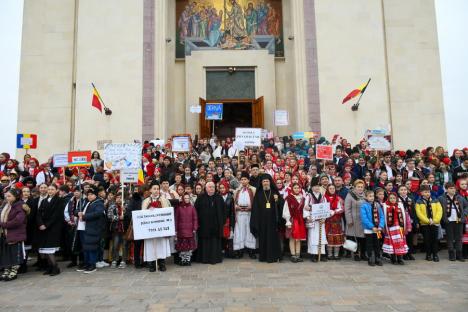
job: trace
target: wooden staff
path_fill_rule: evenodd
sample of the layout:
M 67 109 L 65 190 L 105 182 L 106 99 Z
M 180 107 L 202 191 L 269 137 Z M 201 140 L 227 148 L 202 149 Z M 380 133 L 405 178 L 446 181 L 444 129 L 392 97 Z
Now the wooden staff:
M 320 263 L 321 259 L 321 252 L 322 236 L 322 229 L 323 219 L 320 219 L 319 222 L 319 234 L 318 251 L 318 260 Z

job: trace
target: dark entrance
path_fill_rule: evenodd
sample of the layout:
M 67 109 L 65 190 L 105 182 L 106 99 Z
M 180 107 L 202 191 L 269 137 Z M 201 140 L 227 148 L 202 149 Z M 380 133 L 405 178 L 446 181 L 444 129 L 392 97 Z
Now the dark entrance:
M 223 121 L 215 121 L 215 125 L 214 132 L 218 138 L 235 137 L 235 128 L 238 127 L 242 128 L 243 127 L 249 128 L 252 127 L 252 102 L 230 102 L 228 103 L 223 103 Z M 211 125 L 210 130 L 212 133 L 213 129 L 213 125 Z
M 223 103 L 223 121 L 215 121 L 214 131 L 217 136 L 222 138 L 235 136 L 235 127 L 260 128 L 264 128 L 264 102 L 263 95 L 257 99 L 223 99 L 210 101 L 207 103 Z M 203 98 L 199 98 L 201 109 L 201 113 L 199 119 L 199 132 L 200 138 L 210 138 L 213 132 L 213 122 L 205 119 L 205 109 L 207 101 Z

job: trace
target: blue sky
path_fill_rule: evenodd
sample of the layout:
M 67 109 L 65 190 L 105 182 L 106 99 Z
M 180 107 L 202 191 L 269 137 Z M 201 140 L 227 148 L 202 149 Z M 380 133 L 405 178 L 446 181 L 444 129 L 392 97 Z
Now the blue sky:
M 441 62 L 445 116 L 447 126 L 448 146 L 450 150 L 456 147 L 468 146 L 465 123 L 468 119 L 468 109 L 466 91 L 468 84 L 468 42 L 467 38 L 468 22 L 468 0 L 436 0 L 437 22 Z M 19 80 L 23 0 L 0 0 L 0 93 L 1 97 L 0 109 L 2 113 L 0 143 L 0 152 L 7 151 L 14 155 L 16 142 L 17 127 L 16 122 Z

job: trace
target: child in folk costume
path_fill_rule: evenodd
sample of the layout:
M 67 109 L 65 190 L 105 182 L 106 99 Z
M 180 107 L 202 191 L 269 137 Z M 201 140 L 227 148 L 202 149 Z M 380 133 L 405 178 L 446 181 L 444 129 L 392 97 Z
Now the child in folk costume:
M 144 261 L 149 262 L 149 272 L 156 272 L 156 260 L 158 265 L 158 270 L 162 272 L 166 271 L 165 259 L 171 256 L 171 250 L 170 237 L 161 237 L 157 238 L 144 239 Z M 171 205 L 168 200 L 160 196 L 160 187 L 158 183 L 152 183 L 150 191 L 151 195 L 143 201 L 142 206 L 142 210 L 150 209 L 150 210 L 159 208 L 170 207 Z
M 416 213 L 419 220 L 421 234 L 423 234 L 426 253 L 426 260 L 429 261 L 439 262 L 438 252 L 439 244 L 439 237 L 438 239 L 440 222 L 443 214 L 441 205 L 438 201 L 431 198 L 431 191 L 429 185 L 421 185 L 420 190 L 421 197 L 416 204 Z
M 368 263 L 371 267 L 377 265 L 382 267 L 382 262 L 380 254 L 380 240 L 382 236 L 382 231 L 385 225 L 385 219 L 382 207 L 375 199 L 374 192 L 369 189 L 366 193 L 366 200 L 362 204 L 360 210 L 361 210 L 360 214 L 366 242 L 366 250 L 368 258 Z
M 442 219 L 445 227 L 446 238 L 449 256 L 449 260 L 453 261 L 457 260 L 461 262 L 465 262 L 462 253 L 462 247 L 463 231 L 468 213 L 468 202 L 461 196 L 457 193 L 455 184 L 451 182 L 447 182 L 445 185 L 446 193 L 438 198 L 443 210 L 443 215 Z
M 225 211 L 226 219 L 223 230 L 223 245 L 224 253 L 225 257 L 232 258 L 234 257 L 233 248 L 233 241 L 235 220 L 234 201 L 232 194 L 229 191 L 229 184 L 226 180 L 222 180 L 218 186 L 219 192 L 224 201 L 225 205 Z
M 344 209 L 342 200 L 336 192 L 336 187 L 331 183 L 327 188 L 325 195 L 326 200 L 330 205 L 331 216 L 325 220 L 325 228 L 328 245 L 327 244 L 328 254 L 328 260 L 339 260 L 339 249 L 343 246 L 344 242 L 343 223 L 342 219 L 343 217 Z
M 388 195 L 388 200 L 384 203 L 383 208 L 385 219 L 385 229 L 386 233 L 383 246 L 383 251 L 391 256 L 391 260 L 393 264 L 397 264 L 404 265 L 403 257 L 408 251 L 408 247 L 406 243 L 406 235 L 411 229 L 411 224 L 409 216 L 408 217 L 402 204 L 398 202 L 398 197 L 396 193 L 393 192 Z
M 250 259 L 256 259 L 255 251 L 256 245 L 256 240 L 250 231 L 250 219 L 253 200 L 256 191 L 255 187 L 249 185 L 249 174 L 243 171 L 241 178 L 241 186 L 234 192 L 234 203 L 236 220 L 234 228 L 233 248 L 237 258 L 242 258 L 244 248 L 247 248 Z
M 415 253 L 414 242 L 415 236 L 417 240 L 417 232 L 414 236 L 417 226 L 417 220 L 414 205 L 415 207 L 415 203 L 412 197 L 408 193 L 408 188 L 404 185 L 400 185 L 398 188 L 398 197 L 399 201 L 405 209 L 406 215 L 411 218 L 411 229 L 406 236 L 406 239 L 408 247 L 408 253 L 404 256 L 404 260 L 415 260 L 413 254 Z
M 324 223 L 325 220 L 321 219 L 315 219 L 311 216 L 314 209 L 313 205 L 323 203 L 327 201 L 321 192 L 321 187 L 318 183 L 313 183 L 311 187 L 311 193 L 307 194 L 305 208 L 304 206 L 303 216 L 306 221 L 306 226 L 308 234 L 307 240 L 308 244 L 308 253 L 312 255 L 311 259 L 313 263 L 314 262 L 318 262 L 319 257 L 318 256 L 319 253 L 324 256 L 319 260 L 323 261 L 327 261 L 327 258 L 325 256 L 325 248 L 327 244 L 327 240 Z
M 190 266 L 192 253 L 197 247 L 195 239 L 195 234 L 198 228 L 198 219 L 196 210 L 194 206 L 192 205 L 190 195 L 186 193 L 183 197 L 183 202 L 179 204 L 175 214 L 176 240 L 176 244 L 175 248 L 179 253 L 181 260 L 179 265 L 186 266 Z
M 301 241 L 306 240 L 306 230 L 303 213 L 306 197 L 303 195 L 302 190 L 299 184 L 296 183 L 292 185 L 292 191 L 286 198 L 282 216 L 285 220 L 287 229 L 285 235 L 289 240 L 289 243 L 291 255 L 291 262 L 295 263 L 304 261 L 300 258 L 301 246 Z

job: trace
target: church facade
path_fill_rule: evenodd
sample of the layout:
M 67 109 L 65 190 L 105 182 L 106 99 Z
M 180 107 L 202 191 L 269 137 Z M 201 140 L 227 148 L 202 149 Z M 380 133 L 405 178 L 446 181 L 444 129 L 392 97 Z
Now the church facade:
M 259 127 L 282 136 L 298 131 L 312 131 L 329 138 L 337 133 L 356 144 L 368 129 L 386 129 L 391 132 L 394 149 L 402 149 L 441 145 L 446 147 L 446 136 L 435 10 L 433 0 L 188 0 L 25 0 L 24 10 L 18 118 L 18 133 L 37 133 L 39 140 L 36 156 L 43 157 L 69 150 L 100 149 L 104 142 L 124 143 L 145 139 L 166 138 L 173 134 L 188 133 L 205 137 L 213 132 L 220 137 L 233 135 L 235 127 Z M 343 97 L 370 78 L 371 82 L 361 100 L 358 111 L 350 110 L 357 98 L 342 105 Z M 224 103 L 223 120 L 212 123 L 204 119 L 206 103 Z M 105 105 L 112 110 L 112 115 L 105 115 L 91 106 L 93 82 Z M 289 117 L 289 126 L 275 126 L 274 115 L 276 110 L 287 110 Z

